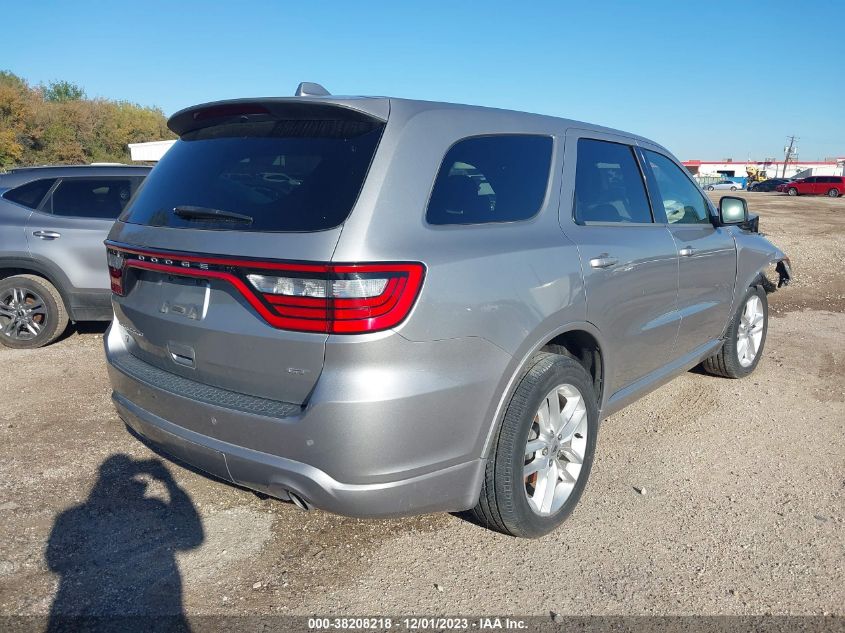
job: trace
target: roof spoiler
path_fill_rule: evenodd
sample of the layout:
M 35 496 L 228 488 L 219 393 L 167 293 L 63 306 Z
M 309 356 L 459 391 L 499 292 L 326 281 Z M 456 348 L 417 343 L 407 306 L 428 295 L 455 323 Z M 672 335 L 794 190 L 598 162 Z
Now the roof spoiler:
M 304 94 L 300 97 L 245 99 L 220 101 L 202 104 L 183 109 L 171 116 L 167 123 L 169 129 L 179 136 L 203 128 L 241 121 L 261 122 L 267 120 L 317 120 L 352 121 L 382 123 L 386 121 L 389 107 L 385 103 L 377 104 L 368 104 L 366 99 L 357 101 L 340 99 L 334 102 L 327 101 L 322 98 Z

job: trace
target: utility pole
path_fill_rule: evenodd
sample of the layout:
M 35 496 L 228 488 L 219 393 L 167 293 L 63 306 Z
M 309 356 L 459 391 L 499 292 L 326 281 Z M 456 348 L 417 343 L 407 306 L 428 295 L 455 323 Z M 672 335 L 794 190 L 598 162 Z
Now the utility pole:
M 794 135 L 789 138 L 789 144 L 785 152 L 785 157 L 782 177 L 785 178 L 786 171 L 789 160 L 793 153 L 794 142 L 796 137 Z

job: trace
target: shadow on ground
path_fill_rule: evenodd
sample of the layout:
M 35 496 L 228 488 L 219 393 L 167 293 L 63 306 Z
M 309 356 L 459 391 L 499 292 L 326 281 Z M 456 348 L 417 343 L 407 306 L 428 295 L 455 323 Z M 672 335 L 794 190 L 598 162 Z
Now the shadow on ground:
M 59 589 L 51 607 L 48 631 L 93 630 L 183 631 L 189 628 L 183 612 L 181 578 L 175 556 L 176 552 L 196 548 L 202 544 L 204 536 L 201 520 L 191 499 L 175 482 L 159 459 L 137 460 L 118 453 L 100 464 L 98 478 L 85 502 L 61 513 L 53 525 L 46 551 L 46 559 L 49 569 L 60 576 Z
M 70 324 L 62 334 L 57 338 L 55 342 L 59 342 L 78 335 L 104 334 L 110 325 L 110 321 L 84 321 Z

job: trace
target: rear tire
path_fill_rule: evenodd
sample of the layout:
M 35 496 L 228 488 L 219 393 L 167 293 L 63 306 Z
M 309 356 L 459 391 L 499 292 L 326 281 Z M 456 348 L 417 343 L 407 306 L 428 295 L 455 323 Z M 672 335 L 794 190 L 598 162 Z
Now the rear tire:
M 528 370 L 519 383 L 509 403 L 486 465 L 485 475 L 478 504 L 469 514 L 474 522 L 502 533 L 519 537 L 535 538 L 551 532 L 571 514 L 585 488 L 594 457 L 598 427 L 598 407 L 591 377 L 577 361 L 562 355 L 540 352 L 532 358 Z M 553 409 L 555 401 L 560 408 L 560 415 Z M 525 472 L 533 467 L 535 472 L 526 476 Z
M 736 191 L 737 189 L 737 188 L 733 186 L 729 189 L 732 191 Z
M 68 322 L 68 315 L 59 292 L 50 282 L 43 278 L 35 275 L 24 274 L 5 278 L 0 283 L 0 344 L 13 349 L 32 349 L 41 347 L 52 342 L 66 330 Z
M 839 197 L 840 193 L 838 189 L 834 188 L 831 188 L 827 193 L 828 196 L 834 198 Z
M 797 196 L 798 194 L 797 188 L 791 187 L 787 190 L 788 195 L 793 196 Z
M 768 305 L 765 291 L 759 287 L 751 287 L 746 292 L 726 331 L 725 341 L 719 352 L 702 362 L 702 368 L 710 374 L 733 379 L 745 377 L 754 371 L 762 356 L 766 339 L 768 323 Z

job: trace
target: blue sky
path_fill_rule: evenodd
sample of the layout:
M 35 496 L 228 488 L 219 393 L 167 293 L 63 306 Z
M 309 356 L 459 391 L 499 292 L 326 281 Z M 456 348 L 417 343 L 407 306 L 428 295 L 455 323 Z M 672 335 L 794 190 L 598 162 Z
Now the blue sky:
M 293 2 L 194 2 L 170 3 L 148 0 L 137 2 L 39 2 L 5 2 L 3 36 L 0 40 L 0 69 L 11 70 L 35 84 L 63 78 L 84 86 L 87 94 L 160 106 L 168 115 L 186 105 L 220 98 L 290 95 L 300 80 L 318 81 L 335 94 L 378 94 L 488 105 L 574 118 L 635 132 L 662 142 L 682 159 L 760 158 L 781 155 L 787 134 L 799 135 L 799 157 L 806 160 L 845 155 L 845 57 L 841 0 L 806 2 L 603 1 L 579 2 Z

